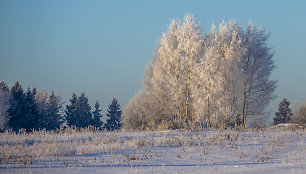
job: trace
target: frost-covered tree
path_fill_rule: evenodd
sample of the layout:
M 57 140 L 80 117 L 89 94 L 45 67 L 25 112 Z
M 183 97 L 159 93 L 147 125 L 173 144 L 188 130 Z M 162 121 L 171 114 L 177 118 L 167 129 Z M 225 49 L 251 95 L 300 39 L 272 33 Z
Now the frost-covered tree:
M 162 120 L 169 122 L 174 122 L 177 126 L 182 127 L 192 123 L 193 111 L 192 106 L 192 79 L 194 79 L 193 67 L 198 61 L 201 55 L 202 51 L 203 40 L 199 23 L 195 21 L 192 15 L 189 14 L 185 16 L 184 21 L 173 20 L 169 27 L 168 32 L 164 33 L 161 38 L 152 63 L 147 70 L 145 82 L 146 87 L 146 94 L 159 101 L 160 109 L 155 112 L 159 112 Z
M 48 94 L 46 91 L 39 91 L 35 98 L 36 103 L 37 107 L 37 111 L 40 119 L 39 118 L 40 129 L 53 130 L 59 128 L 62 123 L 63 123 L 64 119 L 62 116 L 61 111 L 62 106 L 61 97 L 58 95 L 53 91 L 49 97 Z
M 166 119 L 160 115 L 159 116 L 160 112 L 156 112 L 157 110 L 161 108 L 159 101 L 155 98 L 151 96 L 151 94 L 148 95 L 145 91 L 141 91 L 132 98 L 124 109 L 124 111 L 122 115 L 122 120 L 124 129 L 150 130 L 159 130 L 170 129 L 174 127 L 174 126 L 170 124 L 173 123 L 171 117 L 167 117 L 165 118 L 169 119 L 167 123 Z M 167 107 L 165 106 L 164 106 L 166 111 Z
M 305 102 L 301 104 L 298 104 L 294 109 L 294 113 L 292 118 L 292 122 L 296 123 L 303 126 L 306 126 L 306 102 Z
M 227 23 L 223 22 L 217 28 L 214 24 L 211 31 L 205 36 L 204 55 L 197 65 L 198 72 L 197 78 L 199 79 L 197 85 L 198 89 L 195 92 L 195 96 L 197 103 L 198 114 L 204 114 L 207 126 L 221 127 L 224 128 L 230 126 L 234 126 L 236 119 L 239 114 L 239 107 L 238 109 L 240 99 L 241 83 L 240 63 L 244 52 L 242 33 L 242 27 L 233 21 Z
M 163 33 L 151 65 L 147 67 L 145 80 L 144 83 L 146 87 L 146 91 L 144 93 L 146 100 L 156 101 L 156 110 L 152 110 L 152 113 L 149 113 L 146 118 L 154 118 L 156 123 L 163 121 L 164 122 L 183 120 L 179 113 L 182 113 L 177 110 L 182 107 L 177 107 L 178 103 L 173 101 L 180 97 L 181 90 L 179 90 L 178 86 L 179 70 L 178 72 L 179 66 L 176 61 L 176 57 L 178 57 L 177 47 L 178 43 L 177 34 L 181 24 L 179 20 L 173 20 L 171 24 L 169 25 L 169 29 L 167 33 Z M 173 92 L 174 87 L 177 92 L 175 96 Z M 159 116 L 155 119 L 156 114 Z M 147 101 L 142 101 L 145 103 Z
M 101 120 L 103 115 L 101 113 L 102 109 L 100 109 L 100 105 L 98 101 L 97 100 L 94 106 L 95 110 L 92 112 L 93 118 L 91 125 L 97 128 L 102 128 L 103 124 L 104 124 L 102 120 Z
M 167 125 L 163 128 L 175 128 L 212 127 L 219 128 L 236 127 L 242 125 L 245 127 L 247 119 L 258 119 L 264 113 L 266 105 L 270 102 L 273 97 L 273 92 L 276 86 L 276 81 L 269 80 L 271 72 L 274 68 L 272 57 L 271 49 L 267 47 L 267 42 L 268 36 L 262 28 L 257 29 L 254 25 L 250 24 L 245 28 L 234 21 L 222 22 L 218 27 L 214 24 L 210 32 L 203 36 L 198 22 L 195 21 L 192 15 L 186 15 L 183 21 L 177 20 L 173 20 L 169 27 L 167 32 L 163 34 L 160 40 L 151 64 L 147 67 L 144 82 L 145 90 L 134 97 L 126 107 L 123 114 L 123 119 L 125 128 L 143 129 L 157 129 L 158 125 Z M 132 123 L 133 117 L 141 118 L 134 124 Z
M 42 125 L 42 128 L 46 128 L 48 130 L 54 130 L 60 127 L 60 126 L 64 121 L 64 120 L 61 113 L 62 104 L 64 104 L 61 101 L 61 97 L 58 95 L 53 91 L 52 91 L 51 95 L 48 97 L 46 105 L 47 105 L 45 117 L 43 118 L 45 125 Z
M 9 118 L 8 116 L 8 112 L 7 112 L 10 107 L 10 98 L 9 89 L 5 83 L 1 81 L 0 84 L 0 131 L 5 129 L 8 128 L 8 122 Z
M 48 107 L 47 104 L 48 95 L 47 91 L 39 91 L 35 97 L 36 104 L 37 106 L 37 110 L 38 114 L 41 119 L 40 120 L 40 128 L 46 128 L 47 122 L 47 111 Z
M 42 129 L 52 130 L 58 128 L 62 124 L 63 120 L 62 115 L 60 111 L 63 103 L 61 103 L 61 98 L 52 91 L 52 95 L 48 97 L 48 93 L 45 91 L 41 91 L 37 92 L 36 88 L 30 89 L 29 87 L 25 93 L 24 93 L 18 81 L 14 85 L 10 91 L 4 82 L 0 82 L 0 90 L 5 92 L 8 98 L 9 102 L 5 102 L 10 106 L 7 110 L 7 121 L 6 128 L 12 128 L 15 132 L 22 128 L 26 129 L 27 131 Z
M 246 125 L 247 118 L 253 119 L 257 116 L 264 115 L 265 109 L 268 105 L 271 100 L 275 97 L 273 93 L 276 87 L 276 81 L 270 79 L 270 75 L 272 71 L 275 67 L 273 60 L 273 54 L 267 44 L 269 36 L 262 27 L 256 28 L 253 23 L 248 24 L 244 33 L 244 46 L 246 49 L 244 56 L 242 60 L 243 93 L 242 108 L 242 123 L 244 128 Z
M 147 116 L 148 116 L 146 111 L 148 110 L 147 108 L 143 108 L 143 107 L 147 101 L 145 97 L 145 95 L 144 91 L 141 91 L 133 97 L 128 103 L 124 109 L 122 116 L 122 120 L 124 129 L 129 130 L 135 129 L 144 130 L 148 128 L 148 121 Z
M 14 85 L 11 88 L 10 92 L 11 96 L 10 103 L 10 108 L 8 109 L 9 123 L 9 127 L 13 129 L 14 131 L 18 131 L 19 129 L 23 128 L 24 116 L 24 105 L 25 97 L 24 92 L 21 86 L 17 80 Z
M 105 127 L 107 130 L 111 130 L 111 131 L 120 129 L 122 124 L 121 121 L 121 116 L 122 112 L 119 104 L 116 98 L 114 98 L 108 108 L 106 116 L 107 116 L 107 118 L 106 122 Z
M 285 99 L 287 98 L 284 98 L 280 103 L 279 105 L 278 112 L 275 113 L 274 121 L 274 125 L 276 125 L 282 123 L 289 123 L 290 120 L 293 115 L 292 111 L 290 107 L 290 102 Z

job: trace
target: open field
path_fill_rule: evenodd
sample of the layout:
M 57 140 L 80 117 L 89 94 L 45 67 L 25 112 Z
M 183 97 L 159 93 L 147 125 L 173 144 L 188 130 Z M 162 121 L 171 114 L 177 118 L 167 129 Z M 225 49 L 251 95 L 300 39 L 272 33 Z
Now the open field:
M 306 173 L 306 141 L 305 130 L 295 130 L 297 131 L 269 129 L 264 131 L 208 130 L 193 132 L 180 130 L 151 132 L 97 132 L 86 130 L 79 132 L 72 130 L 67 130 L 55 133 L 42 131 L 30 133 L 15 134 L 6 132 L 0 135 L 0 173 L 107 173 L 111 172 L 116 173 Z

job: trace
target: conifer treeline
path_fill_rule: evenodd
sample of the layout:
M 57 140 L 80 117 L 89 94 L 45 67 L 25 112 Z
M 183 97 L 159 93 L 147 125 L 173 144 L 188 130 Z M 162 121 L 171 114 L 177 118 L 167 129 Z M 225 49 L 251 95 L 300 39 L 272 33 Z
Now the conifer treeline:
M 73 92 L 72 97 L 69 101 L 69 104 L 63 110 L 63 103 L 60 96 L 53 91 L 49 97 L 46 91 L 39 91 L 35 88 L 28 88 L 25 92 L 22 88 L 17 80 L 10 90 L 4 82 L 0 82 L 0 100 L 1 104 L 0 109 L 0 118 L 1 123 L 0 130 L 11 129 L 18 132 L 21 129 L 28 131 L 43 129 L 49 130 L 53 130 L 57 129 L 61 126 L 73 126 L 77 128 L 85 128 L 89 126 L 92 126 L 99 129 L 114 130 L 121 128 L 121 109 L 115 97 L 107 110 L 107 113 L 106 123 L 103 122 L 103 116 L 101 112 L 100 103 L 96 100 L 93 110 L 89 104 L 88 99 L 85 93 L 81 93 L 79 97 Z

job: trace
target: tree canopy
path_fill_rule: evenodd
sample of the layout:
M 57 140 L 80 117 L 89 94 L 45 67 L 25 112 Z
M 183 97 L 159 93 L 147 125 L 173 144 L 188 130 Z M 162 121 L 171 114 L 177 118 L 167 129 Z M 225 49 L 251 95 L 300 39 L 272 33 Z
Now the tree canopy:
M 191 14 L 187 14 L 183 20 L 173 20 L 169 26 L 167 32 L 163 33 L 159 42 L 151 64 L 146 69 L 144 83 L 145 89 L 135 96 L 128 104 L 124 110 L 123 117 L 123 123 L 126 129 L 158 129 L 211 127 L 220 128 L 246 126 L 248 120 L 251 120 L 259 115 L 263 115 L 265 108 L 274 97 L 273 93 L 276 86 L 276 81 L 270 80 L 271 71 L 275 68 L 273 61 L 273 54 L 267 44 L 269 36 L 262 27 L 257 28 L 254 24 L 250 23 L 245 27 L 232 20 L 228 22 L 222 22 L 219 26 L 213 25 L 211 31 L 202 35 L 202 30 L 198 23 Z M 132 120 L 137 120 L 137 122 L 132 123 Z

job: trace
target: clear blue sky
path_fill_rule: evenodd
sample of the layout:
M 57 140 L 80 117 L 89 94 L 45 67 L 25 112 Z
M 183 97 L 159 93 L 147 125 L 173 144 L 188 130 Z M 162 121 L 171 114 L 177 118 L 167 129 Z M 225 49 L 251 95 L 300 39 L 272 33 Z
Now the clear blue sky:
M 275 53 L 274 60 L 277 67 L 273 72 L 272 79 L 279 80 L 276 92 L 277 98 L 270 107 L 274 113 L 281 98 L 286 97 L 291 101 L 304 101 L 306 97 L 306 1 L 302 0 L 292 1 L 269 0 L 253 1 L 244 0 L 202 1 L 155 0 L 151 1 L 81 1 L 73 0 L 69 1 L 59 0 L 46 1 L 42 0 L 23 0 L 19 1 L 9 0 L 0 0 L 0 80 L 4 81 L 11 87 L 17 79 L 25 89 L 29 87 L 35 87 L 41 90 L 54 91 L 60 94 L 67 105 L 73 91 L 79 95 L 81 91 L 86 93 L 91 104 L 98 100 L 103 104 L 103 113 L 114 96 L 124 108 L 130 98 L 142 88 L 142 83 L 145 66 L 150 62 L 157 43 L 162 33 L 166 31 L 171 19 L 183 18 L 186 13 L 190 12 L 200 21 L 204 32 L 209 31 L 212 23 L 218 24 L 223 20 L 235 19 L 242 24 L 246 24 L 250 21 L 254 22 L 256 26 L 263 25 L 267 31 L 272 33 L 269 43 Z

